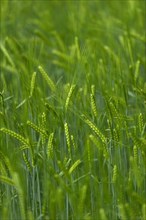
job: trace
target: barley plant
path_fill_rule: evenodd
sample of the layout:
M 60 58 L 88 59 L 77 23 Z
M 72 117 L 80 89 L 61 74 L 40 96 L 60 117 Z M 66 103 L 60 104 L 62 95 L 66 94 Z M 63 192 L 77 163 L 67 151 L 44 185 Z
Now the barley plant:
M 94 1 L 86 0 L 47 1 L 23 0 L 19 1 L 1 0 L 0 5 L 0 148 L 0 220 L 146 220 L 146 47 L 145 27 L 146 21 L 146 5 L 145 0 L 98 0 Z

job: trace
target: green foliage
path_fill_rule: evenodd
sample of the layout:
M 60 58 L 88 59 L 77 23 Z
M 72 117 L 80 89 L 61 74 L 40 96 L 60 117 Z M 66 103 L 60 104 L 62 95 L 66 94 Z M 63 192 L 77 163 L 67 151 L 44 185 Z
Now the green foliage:
M 1 13 L 0 68 L 0 219 L 19 220 L 60 220 L 69 219 L 90 220 L 94 219 L 105 220 L 109 219 L 118 220 L 146 220 L 146 214 L 146 85 L 145 32 L 144 34 L 145 1 L 141 0 L 113 1 L 69 1 L 14 1 L 6 0 L 0 2 Z

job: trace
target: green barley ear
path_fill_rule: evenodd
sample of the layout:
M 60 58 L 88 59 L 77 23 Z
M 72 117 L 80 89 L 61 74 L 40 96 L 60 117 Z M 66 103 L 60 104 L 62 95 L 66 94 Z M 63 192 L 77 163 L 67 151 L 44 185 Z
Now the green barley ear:
M 38 68 L 42 76 L 45 80 L 50 88 L 53 92 L 56 90 L 56 87 L 53 81 L 52 80 L 45 71 L 42 67 L 43 66 L 39 66 Z
M 5 176 L 0 175 L 0 182 L 2 182 L 12 186 L 15 186 L 15 184 L 13 180 Z
M 111 120 L 107 119 L 108 128 L 106 129 L 108 134 L 108 138 L 111 139 L 113 139 L 113 131 L 112 124 Z
M 27 146 L 30 146 L 29 141 L 19 134 L 13 131 L 6 128 L 1 128 L 0 131 L 1 131 L 7 134 L 16 139 L 22 143 Z
M 4 89 L 1 93 L 0 91 L 0 101 L 3 111 L 5 109 L 5 105 L 4 96 L 3 97 Z M 3 112 L 1 112 L 1 115 L 3 115 Z
M 106 138 L 96 126 L 88 119 L 83 115 L 82 116 L 82 117 L 84 121 L 93 131 L 99 138 L 102 142 L 102 143 L 106 144 L 107 143 L 107 139 Z
M 54 133 L 52 132 L 49 136 L 49 138 L 47 148 L 47 154 L 48 158 L 52 158 L 53 156 L 53 146 L 52 142 L 53 144 Z
M 57 112 L 56 110 L 55 112 L 55 110 L 52 106 L 47 103 L 45 103 L 45 108 L 46 106 L 47 112 L 48 110 L 50 114 L 50 112 L 53 113 L 54 117 L 58 118 L 59 120 L 59 116 Z
M 14 61 L 13 63 L 13 60 L 9 53 L 3 44 L 1 42 L 0 47 L 0 48 L 2 52 L 6 58 L 8 62 L 14 71 L 15 71 L 15 66 L 16 68 L 15 63 Z
M 106 45 L 105 44 L 104 48 L 108 55 L 114 60 L 117 65 L 119 65 L 119 58 L 115 52 L 109 47 Z
M 66 99 L 65 106 L 65 110 L 67 111 L 71 97 L 75 88 L 76 85 L 71 85 L 68 95 Z
M 3 166 L 4 166 L 5 172 L 6 173 L 8 173 L 6 175 L 10 174 L 10 176 L 13 171 L 12 170 L 12 166 L 8 157 L 6 157 L 0 150 L 0 160 Z
M 136 81 L 139 75 L 140 62 L 141 61 L 137 60 L 136 65 L 135 72 L 134 76 L 135 80 Z
M 27 168 L 28 168 L 28 169 L 30 172 L 32 168 L 30 163 L 25 153 L 23 151 L 23 158 Z
M 98 140 L 94 135 L 90 134 L 89 137 L 89 138 L 95 145 L 98 149 L 103 151 L 103 155 L 105 159 L 109 158 L 109 153 L 107 147 L 105 143 L 104 142 L 101 148 L 101 145 Z M 88 149 L 88 156 L 92 157 L 90 155 L 90 149 Z
M 63 60 L 67 62 L 65 63 L 70 63 L 71 61 L 69 56 L 67 56 L 69 55 L 58 50 L 55 49 L 51 52 L 55 55 L 56 55 Z M 57 60 L 53 60 L 55 61 Z M 53 61 L 53 63 L 54 63 L 54 62 Z M 56 63 L 57 62 L 55 62 L 55 63 Z M 64 65 L 65 65 L 65 64 L 64 63 Z
M 124 121 L 124 126 L 126 133 L 128 139 L 129 139 L 131 135 L 128 129 L 127 121 Z
M 131 137 L 135 146 L 138 146 L 136 147 L 140 148 L 145 145 L 142 140 L 143 139 L 141 139 L 136 136 L 134 135 L 136 134 L 132 135 L 131 133 Z
M 93 136 L 95 135 L 90 134 L 89 137 L 89 138 L 94 144 L 97 148 L 97 149 L 101 150 L 99 141 L 98 141 L 97 137 Z
M 131 181 L 139 187 L 141 187 L 142 181 L 142 176 L 138 166 L 137 165 L 137 164 L 134 157 L 130 156 L 130 160 L 131 174 Z
M 139 128 L 141 135 L 143 133 L 144 123 L 143 114 L 141 112 L 138 117 L 138 122 Z
M 44 111 L 42 114 L 42 120 L 41 127 L 44 132 L 46 129 L 46 114 Z M 42 136 L 42 145 L 46 144 L 45 143 L 45 137 L 47 136 L 43 135 Z M 45 133 L 46 133 L 46 132 L 45 131 Z
M 18 151 L 22 151 L 26 149 L 30 149 L 30 147 L 26 145 L 23 145 L 19 147 Z
M 27 121 L 27 125 L 29 126 L 34 130 L 39 133 L 45 138 L 46 138 L 47 140 L 48 136 L 45 130 L 44 130 L 30 121 Z
M 103 146 L 103 155 L 105 159 L 108 159 L 109 157 L 109 152 L 107 147 L 105 143 Z
M 91 163 L 92 165 L 91 160 L 91 155 L 90 142 L 88 137 L 87 142 L 87 157 L 89 169 L 90 172 L 91 170 Z
M 28 97 L 32 97 L 34 91 L 36 78 L 36 73 L 35 71 L 32 75 L 31 81 L 30 92 L 30 96 Z
M 119 137 L 118 130 L 120 130 L 116 128 L 116 130 L 114 127 L 113 132 L 113 138 L 116 144 L 119 142 Z
M 103 208 L 100 208 L 99 212 L 100 216 L 100 220 L 107 220 L 107 218 L 105 212 Z
M 5 176 L 7 176 L 7 171 L 2 161 L 0 161 L 0 175 Z
M 71 166 L 69 170 L 69 174 L 71 174 L 77 167 L 81 162 L 80 158 L 79 160 L 75 161 L 75 163 Z
M 74 137 L 75 136 L 71 135 L 71 140 L 74 150 L 75 153 L 77 151 L 77 147 L 75 143 Z
M 133 150 L 133 156 L 135 164 L 137 164 L 138 160 L 138 149 L 136 145 L 134 145 Z
M 91 109 L 95 117 L 97 117 L 96 105 L 94 96 L 92 95 L 94 94 L 90 94 L 90 97 Z
M 97 117 L 97 110 L 95 100 L 95 85 L 92 85 L 91 88 L 90 101 L 91 105 L 91 109 L 95 117 Z
M 113 173 L 112 182 L 115 183 L 117 179 L 117 166 L 115 164 L 113 168 Z
M 119 114 L 117 110 L 117 109 L 113 103 L 114 102 L 109 101 L 109 105 L 111 116 L 112 117 L 116 119 L 117 120 L 117 124 L 120 124 Z
M 66 52 L 66 47 L 63 40 L 60 36 L 58 32 L 54 31 L 53 30 L 52 34 L 56 40 L 57 43 L 61 51 Z
M 68 126 L 68 125 L 66 122 L 64 125 L 65 135 L 68 149 L 69 154 L 71 157 L 71 150 L 70 137 Z
M 42 114 L 42 125 L 41 126 L 44 131 L 46 128 L 46 113 L 44 111 Z
M 109 118 L 111 122 L 115 119 L 116 120 L 116 124 L 120 125 L 121 124 L 120 115 L 115 105 L 112 101 L 111 98 L 110 99 L 107 95 L 105 98 L 105 100 L 107 105 L 107 109 L 109 116 Z

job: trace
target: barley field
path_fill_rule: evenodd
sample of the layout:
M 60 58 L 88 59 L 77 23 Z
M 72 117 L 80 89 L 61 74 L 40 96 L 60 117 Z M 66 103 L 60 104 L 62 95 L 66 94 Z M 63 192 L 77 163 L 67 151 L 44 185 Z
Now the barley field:
M 146 31 L 146 0 L 84 0 L 59 0 L 0 0 L 0 119 L 0 220 L 146 220 Z

